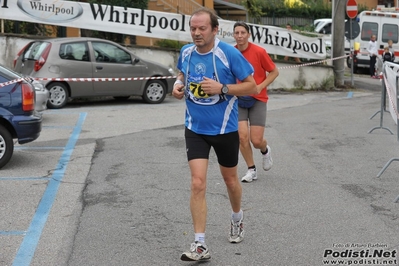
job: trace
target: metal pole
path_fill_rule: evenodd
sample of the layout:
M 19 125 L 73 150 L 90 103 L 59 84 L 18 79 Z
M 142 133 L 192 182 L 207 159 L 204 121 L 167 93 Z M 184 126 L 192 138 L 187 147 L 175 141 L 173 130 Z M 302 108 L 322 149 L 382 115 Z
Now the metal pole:
M 353 64 L 354 66 L 353 53 L 353 48 L 352 43 L 353 39 L 352 32 L 352 19 L 350 19 L 350 44 L 351 54 L 350 54 L 352 62 L 351 60 L 351 84 L 353 88 L 354 84 L 354 75 L 353 77 L 354 72 L 354 68 Z
M 337 0 L 332 0 L 332 19 L 331 36 L 334 37 L 335 37 L 333 33 L 334 32 L 335 16 L 335 8 L 336 10 L 335 1 Z M 330 54 L 331 52 L 330 56 L 330 59 L 333 58 L 333 46 L 334 38 L 332 38 L 331 41 Z

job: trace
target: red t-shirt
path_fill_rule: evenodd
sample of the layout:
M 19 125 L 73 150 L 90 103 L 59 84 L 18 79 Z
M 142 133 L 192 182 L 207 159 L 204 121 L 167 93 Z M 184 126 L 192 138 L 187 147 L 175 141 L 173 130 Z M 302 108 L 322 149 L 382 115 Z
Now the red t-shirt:
M 244 57 L 250 62 L 254 69 L 254 78 L 257 84 L 259 84 L 266 79 L 266 72 L 270 72 L 276 67 L 265 49 L 259 46 L 249 42 L 246 50 L 241 51 Z M 266 87 L 258 94 L 251 95 L 251 96 L 263 102 L 268 102 L 267 88 Z M 237 44 L 235 47 L 237 48 Z

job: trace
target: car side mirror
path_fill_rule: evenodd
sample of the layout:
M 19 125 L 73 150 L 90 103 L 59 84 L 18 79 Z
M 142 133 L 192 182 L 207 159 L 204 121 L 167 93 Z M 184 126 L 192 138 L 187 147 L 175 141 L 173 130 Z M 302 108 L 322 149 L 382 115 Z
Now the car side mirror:
M 134 63 L 138 63 L 140 60 L 141 59 L 135 58 L 134 61 Z

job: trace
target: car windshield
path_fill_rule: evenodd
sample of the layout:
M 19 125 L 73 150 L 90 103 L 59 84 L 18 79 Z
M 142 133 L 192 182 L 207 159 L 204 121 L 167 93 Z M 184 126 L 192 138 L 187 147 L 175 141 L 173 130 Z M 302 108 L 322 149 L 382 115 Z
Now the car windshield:
M 321 20 L 315 20 L 314 23 L 314 28 L 316 29 L 318 25 L 323 21 Z
M 45 49 L 50 43 L 46 42 L 38 41 L 36 42 L 32 42 L 29 46 L 25 51 L 23 57 L 23 59 L 31 59 L 38 60 Z
M 12 70 L 4 66 L 0 65 L 0 71 L 1 75 L 7 78 L 12 79 L 18 79 L 22 77 L 19 73 L 15 72 Z

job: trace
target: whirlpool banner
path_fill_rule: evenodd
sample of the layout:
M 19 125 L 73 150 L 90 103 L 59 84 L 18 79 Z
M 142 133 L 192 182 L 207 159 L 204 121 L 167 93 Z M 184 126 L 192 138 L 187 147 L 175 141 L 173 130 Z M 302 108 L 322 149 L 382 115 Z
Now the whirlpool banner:
M 0 0 L 0 19 L 21 21 L 87 29 L 132 35 L 174 40 L 185 42 L 191 42 L 191 37 L 189 27 L 189 15 L 178 14 L 107 5 L 55 0 Z M 265 25 L 249 24 L 252 36 L 249 40 L 263 47 L 271 54 L 283 55 L 314 59 L 325 59 L 327 55 L 325 44 L 322 37 L 307 37 L 283 28 Z M 234 21 L 219 20 L 219 27 L 218 38 L 234 46 L 233 29 Z

